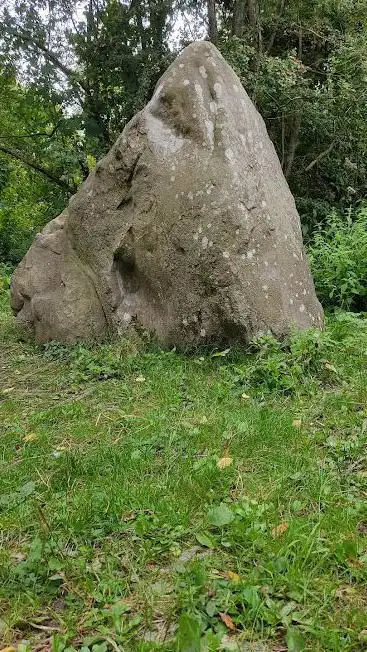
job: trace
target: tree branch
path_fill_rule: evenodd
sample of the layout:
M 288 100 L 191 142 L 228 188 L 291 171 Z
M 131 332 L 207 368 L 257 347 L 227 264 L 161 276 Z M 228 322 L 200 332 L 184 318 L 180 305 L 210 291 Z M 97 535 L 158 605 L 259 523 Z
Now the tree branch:
M 16 134 L 0 135 L 0 140 L 18 139 L 29 138 L 34 138 L 43 137 L 52 138 L 58 129 L 63 120 L 59 120 L 50 133 L 46 132 L 40 132 L 28 134 Z
M 47 48 L 43 43 L 32 37 L 32 35 L 22 30 L 16 30 L 12 28 L 8 28 L 9 33 L 20 40 L 41 52 L 43 56 L 65 75 L 75 90 L 76 97 L 82 109 L 85 109 L 85 99 L 81 93 L 82 90 L 88 99 L 91 112 L 98 124 L 101 128 L 101 132 L 104 134 L 105 142 L 109 144 L 109 135 L 103 120 L 98 109 L 95 98 L 91 92 L 88 83 L 80 79 L 75 71 L 63 63 L 56 54 Z
M 65 181 L 60 178 L 57 174 L 38 164 L 30 160 L 24 153 L 14 149 L 0 145 L 0 152 L 15 159 L 19 161 L 28 167 L 40 173 L 44 176 L 50 181 L 54 183 L 65 190 L 71 194 L 75 193 L 77 188 L 75 185 L 72 185 Z
M 329 146 L 327 149 L 322 152 L 305 168 L 305 172 L 309 172 L 317 163 L 328 155 L 336 145 L 336 141 L 333 141 Z
M 66 65 L 50 50 L 42 43 L 32 37 L 32 35 L 25 32 L 16 30 L 8 27 L 8 31 L 16 38 L 19 38 L 20 40 L 33 46 L 43 54 L 43 56 L 65 75 L 74 86 L 79 86 L 87 95 L 91 95 L 88 86 L 81 80 L 77 78 L 75 71 Z
M 73 25 L 75 31 L 80 37 L 81 33 L 80 30 L 78 28 L 74 18 L 74 11 L 75 7 L 73 7 L 73 2 L 71 2 L 71 6 L 69 5 L 68 4 L 67 9 L 69 13 L 69 17 Z

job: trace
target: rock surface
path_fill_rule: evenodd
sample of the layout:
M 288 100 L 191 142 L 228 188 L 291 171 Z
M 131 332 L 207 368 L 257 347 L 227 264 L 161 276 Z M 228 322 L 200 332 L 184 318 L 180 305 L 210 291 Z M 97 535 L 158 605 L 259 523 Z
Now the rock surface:
M 207 42 L 196 42 L 187 47 L 161 78 L 151 101 L 129 124 L 105 158 L 101 160 L 70 202 L 68 208 L 39 235 L 16 271 L 12 285 L 12 304 L 20 322 L 33 328 L 37 342 L 52 340 L 69 342 L 102 338 L 107 332 L 120 333 L 133 328 L 154 332 L 161 344 L 184 347 L 206 342 L 218 343 L 247 342 L 258 332 L 270 332 L 280 337 L 294 328 L 321 327 L 323 320 L 322 309 L 317 299 L 303 248 L 299 216 L 275 151 L 262 120 L 237 77 L 213 45 Z

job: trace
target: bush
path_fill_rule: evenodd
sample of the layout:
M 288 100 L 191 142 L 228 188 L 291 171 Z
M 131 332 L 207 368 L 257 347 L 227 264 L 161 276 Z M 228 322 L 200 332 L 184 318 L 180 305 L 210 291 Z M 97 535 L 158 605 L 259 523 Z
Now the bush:
M 306 331 L 296 332 L 281 342 L 269 335 L 259 336 L 252 341 L 250 350 L 253 355 L 243 364 L 235 366 L 238 381 L 245 389 L 253 394 L 262 396 L 272 393 L 282 394 L 286 395 L 295 393 L 308 384 L 332 383 L 335 379 L 335 368 L 329 361 L 337 344 L 329 330 L 323 332 L 311 329 Z
M 4 264 L 0 264 L 0 307 L 4 303 L 8 301 L 12 269 L 11 266 Z
M 327 328 L 323 331 L 311 329 L 294 333 L 280 342 L 271 335 L 264 335 L 254 338 L 245 358 L 242 353 L 232 365 L 236 383 L 253 397 L 268 398 L 272 396 L 314 393 L 321 386 L 332 387 L 341 382 L 345 375 L 353 375 L 355 368 L 354 355 L 358 358 L 363 355 L 367 334 L 367 320 L 363 315 L 339 310 L 325 320 Z M 346 362 L 351 365 L 349 369 L 346 369 Z
M 367 309 L 367 206 L 360 209 L 353 220 L 350 212 L 346 218 L 334 213 L 330 216 L 326 224 L 315 233 L 308 251 L 317 293 L 320 300 L 325 308 L 337 307 L 349 310 L 363 311 Z

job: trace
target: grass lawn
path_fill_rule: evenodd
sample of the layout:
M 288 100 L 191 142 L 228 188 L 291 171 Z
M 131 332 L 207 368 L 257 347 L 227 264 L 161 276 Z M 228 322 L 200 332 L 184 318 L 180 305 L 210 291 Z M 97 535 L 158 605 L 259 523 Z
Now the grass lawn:
M 122 341 L 93 348 L 50 345 L 41 349 L 26 341 L 17 330 L 3 296 L 0 320 L 0 430 L 1 434 L 0 489 L 0 646 L 21 651 L 86 652 L 165 650 L 187 652 L 225 650 L 261 652 L 311 650 L 355 651 L 367 649 L 367 380 L 367 320 L 344 313 L 330 319 L 325 334 L 311 333 L 293 339 L 288 349 L 264 337 L 254 353 L 207 351 L 188 356 L 135 341 Z

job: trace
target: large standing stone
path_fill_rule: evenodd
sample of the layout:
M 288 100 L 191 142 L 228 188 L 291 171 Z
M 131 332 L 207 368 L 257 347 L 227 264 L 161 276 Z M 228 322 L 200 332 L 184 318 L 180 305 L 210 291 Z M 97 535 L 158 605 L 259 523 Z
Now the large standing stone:
M 149 104 L 127 126 L 111 150 L 72 198 L 66 211 L 39 235 L 15 273 L 12 286 L 12 303 L 20 321 L 33 327 L 38 343 L 53 339 L 63 341 L 88 340 L 102 337 L 109 331 L 120 333 L 132 328 L 142 328 L 154 332 L 162 344 L 183 346 L 206 342 L 246 342 L 259 332 L 269 332 L 281 337 L 294 327 L 300 329 L 322 325 L 323 313 L 316 296 L 303 248 L 299 216 L 275 151 L 262 120 L 234 73 L 213 45 L 207 42 L 196 42 L 187 47 L 162 77 Z

